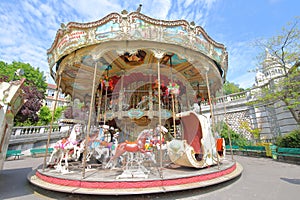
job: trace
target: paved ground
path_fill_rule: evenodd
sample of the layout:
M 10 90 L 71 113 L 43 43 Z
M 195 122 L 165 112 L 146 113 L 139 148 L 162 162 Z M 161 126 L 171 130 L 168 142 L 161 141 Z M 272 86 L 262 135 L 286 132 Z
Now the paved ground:
M 215 186 L 199 189 L 190 190 L 161 194 L 126 196 L 100 196 L 81 195 L 58 193 L 44 190 L 31 185 L 27 180 L 27 174 L 38 166 L 43 162 L 43 158 L 38 158 L 24 157 L 19 160 L 5 161 L 4 168 L 0 175 L 0 199 L 28 200 L 57 199 L 71 200 L 96 199 L 102 199 L 106 200 L 111 199 L 133 200 L 150 199 L 158 199 L 162 200 L 169 199 L 175 199 L 179 200 L 183 199 L 196 200 L 200 199 L 213 200 L 217 199 L 222 200 L 275 200 L 279 199 L 290 200 L 294 200 L 299 199 L 300 193 L 300 165 L 296 165 L 278 162 L 276 162 L 270 159 L 235 156 L 235 159 L 243 166 L 244 170 L 241 176 L 231 181 Z

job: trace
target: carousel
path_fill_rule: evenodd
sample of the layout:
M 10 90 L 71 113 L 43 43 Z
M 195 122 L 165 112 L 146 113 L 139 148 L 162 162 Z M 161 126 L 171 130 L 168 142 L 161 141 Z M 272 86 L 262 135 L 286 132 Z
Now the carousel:
M 95 22 L 62 24 L 51 47 L 47 52 L 51 75 L 62 92 L 71 97 L 72 102 L 65 112 L 65 117 L 77 122 L 70 133 L 68 138 L 64 138 L 55 144 L 49 144 L 49 138 L 46 146 L 55 148 L 50 157 L 45 156 L 44 163 L 27 177 L 30 182 L 43 188 L 56 191 L 87 194 L 114 195 L 164 192 L 203 187 L 226 181 L 241 175 L 242 168 L 236 161 L 225 159 L 225 144 L 223 138 L 216 138 L 213 129 L 213 111 L 208 116 L 202 115 L 200 101 L 206 101 L 211 105 L 211 100 L 221 88 L 226 78 L 228 60 L 225 46 L 212 40 L 203 28 L 185 20 L 167 21 L 152 18 L 137 12 L 129 13 L 124 9 L 121 13 L 112 13 Z

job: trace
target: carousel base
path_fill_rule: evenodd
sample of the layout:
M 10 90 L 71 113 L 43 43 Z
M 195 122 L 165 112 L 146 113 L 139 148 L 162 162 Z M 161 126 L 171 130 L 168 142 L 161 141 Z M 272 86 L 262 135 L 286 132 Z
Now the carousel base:
M 117 170 L 93 168 L 85 170 L 85 178 L 82 178 L 82 170 L 75 169 L 63 174 L 52 169 L 45 169 L 44 171 L 40 168 L 37 169 L 28 174 L 28 180 L 33 184 L 44 189 L 61 192 L 81 194 L 104 195 L 127 195 L 136 194 L 159 193 L 191 189 L 207 187 L 231 180 L 241 175 L 243 168 L 239 163 L 229 160 L 224 160 L 218 165 L 202 169 L 198 169 L 182 167 L 172 164 L 168 167 L 160 168 L 151 168 L 146 177 L 120 178 L 119 176 L 124 172 L 121 170 Z

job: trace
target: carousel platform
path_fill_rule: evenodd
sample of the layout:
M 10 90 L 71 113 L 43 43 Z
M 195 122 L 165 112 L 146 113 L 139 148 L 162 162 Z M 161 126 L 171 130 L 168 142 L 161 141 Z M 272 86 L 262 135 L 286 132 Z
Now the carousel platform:
M 60 192 L 82 194 L 105 195 L 124 195 L 137 194 L 160 193 L 207 187 L 231 180 L 241 175 L 243 168 L 239 163 L 231 160 L 223 160 L 219 165 L 217 165 L 201 169 L 182 167 L 172 164 L 167 167 L 162 168 L 154 167 L 149 168 L 149 173 L 146 178 L 123 178 L 119 176 L 123 173 L 123 170 L 117 169 L 102 169 L 102 167 L 93 167 L 85 171 L 85 178 L 82 178 L 82 169 L 71 169 L 68 173 L 62 174 L 54 169 L 46 169 L 43 171 L 41 166 L 34 170 L 28 174 L 28 180 L 33 184 L 44 189 Z

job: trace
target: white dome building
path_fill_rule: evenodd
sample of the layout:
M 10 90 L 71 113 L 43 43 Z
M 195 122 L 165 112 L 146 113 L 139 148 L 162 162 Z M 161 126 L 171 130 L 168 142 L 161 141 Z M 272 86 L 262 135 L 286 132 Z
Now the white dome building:
M 280 62 L 279 58 L 275 57 L 270 54 L 268 49 L 266 49 L 266 52 L 265 59 L 262 64 L 262 70 L 257 72 L 255 79 L 255 82 L 254 86 L 260 86 L 265 84 L 269 82 L 270 80 L 283 75 L 285 74 L 285 72 L 281 62 Z M 292 67 L 289 65 L 287 65 L 287 71 Z

